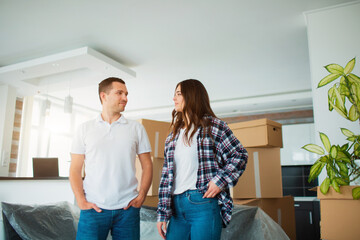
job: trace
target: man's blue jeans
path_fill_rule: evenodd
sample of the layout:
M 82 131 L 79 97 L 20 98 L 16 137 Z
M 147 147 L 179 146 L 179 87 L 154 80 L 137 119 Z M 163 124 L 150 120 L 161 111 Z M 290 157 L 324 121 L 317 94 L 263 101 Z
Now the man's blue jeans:
M 222 224 L 220 213 L 220 209 L 217 198 L 203 198 L 202 194 L 196 190 L 189 190 L 173 197 L 173 204 L 174 210 L 173 215 L 170 220 L 166 235 L 166 240 L 175 240 L 173 239 L 185 240 L 189 239 L 194 240 L 219 240 L 221 236 Z
M 118 210 L 108 210 L 102 209 L 102 212 L 98 213 L 93 209 L 85 210 L 81 210 L 76 240 L 105 240 L 110 230 L 114 240 L 121 239 L 136 240 L 140 240 L 140 209 L 138 208 L 131 207 L 127 210 L 120 209 Z

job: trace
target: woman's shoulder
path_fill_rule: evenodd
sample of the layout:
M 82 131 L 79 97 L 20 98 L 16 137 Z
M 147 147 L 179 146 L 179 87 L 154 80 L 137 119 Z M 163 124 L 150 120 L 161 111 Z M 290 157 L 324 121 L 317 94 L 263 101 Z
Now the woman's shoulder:
M 210 116 L 206 116 L 206 118 L 209 118 L 211 122 L 212 127 L 214 127 L 220 129 L 226 128 L 228 127 L 226 122 L 216 117 Z
M 165 141 L 165 143 L 169 143 L 173 137 L 173 133 L 171 130 L 167 137 Z

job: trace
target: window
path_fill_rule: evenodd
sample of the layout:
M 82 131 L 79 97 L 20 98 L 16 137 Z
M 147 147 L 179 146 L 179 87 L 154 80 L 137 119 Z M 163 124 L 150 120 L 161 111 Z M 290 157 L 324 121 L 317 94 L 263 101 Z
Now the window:
M 29 149 L 28 159 L 26 159 L 28 166 L 26 172 L 26 176 L 32 176 L 32 157 L 58 157 L 59 161 L 59 175 L 66 178 L 69 174 L 70 160 L 70 150 L 73 136 L 78 126 L 82 123 L 95 117 L 98 113 L 97 111 L 74 105 L 73 108 L 72 114 L 64 113 L 63 100 L 52 98 L 46 99 L 41 96 L 34 97 L 31 123 L 30 140 L 27 144 L 22 144 L 22 147 L 28 145 Z M 51 104 L 46 104 L 48 100 Z

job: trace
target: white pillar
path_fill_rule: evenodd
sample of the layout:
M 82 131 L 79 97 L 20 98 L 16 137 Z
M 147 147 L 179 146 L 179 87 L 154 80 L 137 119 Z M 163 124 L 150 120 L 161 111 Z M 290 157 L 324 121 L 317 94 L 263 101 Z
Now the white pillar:
M 29 157 L 29 148 L 31 140 L 31 127 L 32 119 L 33 105 L 33 101 L 34 97 L 32 96 L 26 96 L 28 97 L 24 97 L 24 102 L 22 116 L 21 127 L 20 140 L 20 144 L 18 156 L 18 163 L 16 175 L 18 177 L 28 177 L 32 176 L 31 157 L 30 155 Z
M 12 138 L 14 121 L 16 100 L 16 89 L 10 86 L 6 85 L 0 85 L 0 145 L 1 149 L 0 156 L 0 176 L 9 176 L 9 169 L 11 149 L 11 142 Z
M 316 145 L 322 145 L 318 132 L 322 132 L 327 134 L 332 144 L 337 144 L 341 145 L 346 143 L 346 138 L 341 132 L 340 127 L 348 128 L 356 134 L 360 134 L 360 127 L 358 122 L 351 122 L 342 117 L 334 110 L 330 113 L 328 106 L 327 93 L 330 85 L 317 89 L 318 82 L 324 77 L 329 74 L 323 66 L 333 63 L 339 64 L 344 67 L 349 60 L 356 57 L 356 64 L 353 73 L 360 76 L 360 29 L 359 25 L 360 21 L 360 1 L 347 4 L 339 5 L 328 8 L 305 13 L 307 21 L 307 27 L 311 75 L 313 98 L 314 120 Z M 319 177 L 319 185 L 325 179 L 326 174 L 324 169 L 322 173 Z

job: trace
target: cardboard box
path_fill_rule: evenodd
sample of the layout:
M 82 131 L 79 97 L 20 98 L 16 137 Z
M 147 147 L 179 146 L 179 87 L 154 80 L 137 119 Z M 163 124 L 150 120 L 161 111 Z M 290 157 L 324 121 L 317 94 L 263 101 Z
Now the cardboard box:
M 282 179 L 280 157 L 280 148 L 246 148 L 249 156 L 247 165 L 245 170 L 243 174 L 239 179 L 238 183 L 235 187 L 230 189 L 231 196 L 234 198 L 279 198 L 283 197 L 282 184 Z
M 267 119 L 260 119 L 256 120 L 243 122 L 229 124 L 230 129 L 232 130 L 234 134 L 240 141 L 244 147 L 283 147 L 282 140 L 282 125 L 274 121 Z
M 157 121 L 153 120 L 143 119 L 139 119 L 138 122 L 140 122 L 144 127 L 148 135 L 152 150 L 151 155 L 152 156 L 156 158 L 162 158 L 164 157 L 164 153 L 165 143 L 166 138 L 170 132 L 170 123 L 168 122 Z
M 153 174 L 152 183 L 147 194 L 149 196 L 158 195 L 158 190 L 161 177 L 162 169 L 164 161 L 164 159 L 162 158 L 157 158 L 151 157 L 153 165 Z M 140 186 L 141 180 L 142 170 L 141 166 L 140 161 L 137 157 L 136 159 L 135 165 L 136 171 L 136 177 L 138 181 L 138 189 Z
M 146 206 L 153 207 L 157 208 L 159 199 L 158 200 L 158 196 L 147 196 L 143 204 L 143 206 Z
M 296 231 L 295 216 L 294 199 L 291 195 L 279 198 L 272 198 L 250 199 L 234 199 L 234 204 L 238 204 L 250 206 L 255 206 L 259 207 L 276 222 L 279 224 L 291 240 L 296 240 Z
M 353 200 L 352 195 L 352 189 L 357 186 L 341 186 L 340 191 L 342 193 L 337 193 L 331 186 L 329 191 L 326 195 L 322 194 L 319 187 L 317 189 L 317 198 L 320 199 L 320 213 L 321 217 L 320 228 L 321 239 L 328 239 L 326 240 L 339 239 L 354 240 L 360 238 L 360 219 L 359 215 L 360 211 L 360 200 Z

